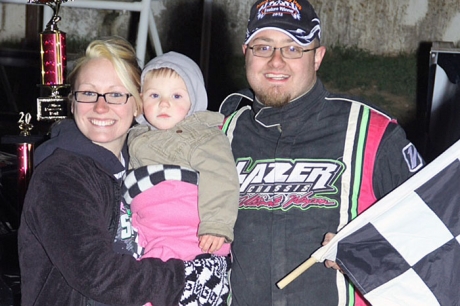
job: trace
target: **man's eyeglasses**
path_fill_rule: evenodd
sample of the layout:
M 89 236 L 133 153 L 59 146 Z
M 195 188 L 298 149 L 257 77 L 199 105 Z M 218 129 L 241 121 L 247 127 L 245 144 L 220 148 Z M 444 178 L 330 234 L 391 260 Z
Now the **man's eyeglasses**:
M 256 45 L 247 48 L 252 50 L 253 55 L 259 57 L 268 58 L 272 57 L 276 49 L 280 50 L 282 57 L 289 59 L 297 59 L 302 57 L 305 52 L 316 50 L 318 47 L 310 49 L 304 49 L 298 46 L 287 46 L 279 48 L 274 47 L 269 45 Z
M 110 92 L 108 93 L 100 94 L 96 92 L 88 91 L 75 91 L 73 94 L 76 101 L 80 103 L 96 103 L 99 97 L 103 97 L 106 103 L 110 104 L 119 105 L 126 104 L 128 100 L 132 95 L 128 93 Z

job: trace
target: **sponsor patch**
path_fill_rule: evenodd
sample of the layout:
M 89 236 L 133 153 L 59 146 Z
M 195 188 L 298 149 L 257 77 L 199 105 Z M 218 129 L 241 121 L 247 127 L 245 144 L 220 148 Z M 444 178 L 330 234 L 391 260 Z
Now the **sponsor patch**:
M 403 148 L 402 152 L 406 163 L 410 172 L 415 172 L 422 168 L 423 166 L 423 160 L 421 156 L 418 152 L 414 145 L 410 143 L 405 147 Z

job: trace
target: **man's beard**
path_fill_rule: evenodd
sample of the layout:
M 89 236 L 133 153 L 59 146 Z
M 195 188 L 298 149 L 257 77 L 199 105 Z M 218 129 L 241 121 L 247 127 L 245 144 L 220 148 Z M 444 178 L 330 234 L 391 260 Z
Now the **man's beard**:
M 291 95 L 288 93 L 280 92 L 279 88 L 277 86 L 273 87 L 272 87 L 267 90 L 260 90 L 257 92 L 255 92 L 258 101 L 266 106 L 277 108 L 283 107 L 284 106 L 288 104 L 291 100 Z

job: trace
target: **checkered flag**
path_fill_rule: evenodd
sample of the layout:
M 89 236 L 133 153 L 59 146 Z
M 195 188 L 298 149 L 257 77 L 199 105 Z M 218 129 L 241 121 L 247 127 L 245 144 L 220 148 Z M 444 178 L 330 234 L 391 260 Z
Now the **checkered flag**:
M 315 262 L 321 262 L 327 259 L 335 261 L 363 295 L 373 305 L 415 305 L 419 306 L 450 305 L 459 305 L 460 298 L 460 140 L 418 173 L 356 218 L 341 230 L 329 243 L 312 254 L 311 258 L 277 284 L 281 289 Z

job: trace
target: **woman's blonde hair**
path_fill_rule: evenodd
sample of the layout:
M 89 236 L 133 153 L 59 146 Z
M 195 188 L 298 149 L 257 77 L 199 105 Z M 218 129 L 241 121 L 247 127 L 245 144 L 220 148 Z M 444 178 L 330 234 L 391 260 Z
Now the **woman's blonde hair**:
M 92 41 L 87 47 L 84 55 L 76 61 L 74 68 L 67 78 L 71 86 L 71 91 L 74 91 L 74 88 L 76 80 L 82 67 L 92 59 L 101 58 L 108 59 L 112 64 L 118 76 L 126 88 L 135 98 L 137 114 L 142 113 L 142 104 L 139 92 L 140 92 L 140 80 L 141 70 L 138 63 L 135 50 L 129 42 L 120 37 L 108 37 L 110 38 L 101 39 Z

